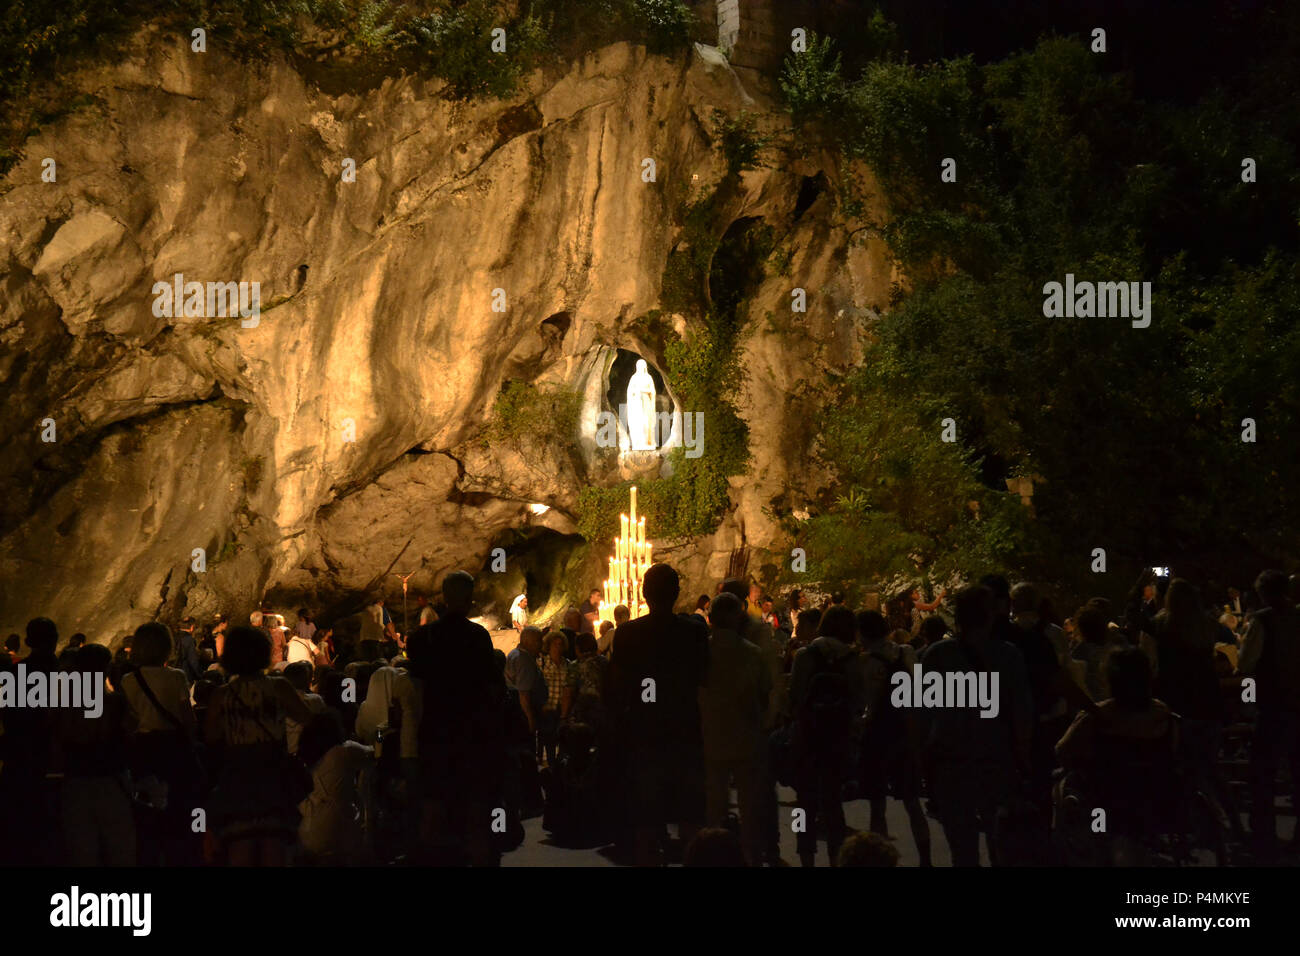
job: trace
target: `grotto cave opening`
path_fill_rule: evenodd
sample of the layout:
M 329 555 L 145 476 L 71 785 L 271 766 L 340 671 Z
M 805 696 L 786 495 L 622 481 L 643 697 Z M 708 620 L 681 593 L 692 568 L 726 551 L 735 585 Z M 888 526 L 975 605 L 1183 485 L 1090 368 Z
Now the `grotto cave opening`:
M 577 606 L 584 600 L 587 584 L 580 573 L 588 550 L 586 541 L 580 534 L 565 534 L 546 527 L 531 526 L 505 530 L 493 540 L 486 561 L 476 576 L 479 583 L 476 602 L 486 617 L 497 617 L 501 629 L 510 628 L 509 606 L 520 592 L 527 596 L 530 622 L 545 622 L 560 616 L 569 605 Z

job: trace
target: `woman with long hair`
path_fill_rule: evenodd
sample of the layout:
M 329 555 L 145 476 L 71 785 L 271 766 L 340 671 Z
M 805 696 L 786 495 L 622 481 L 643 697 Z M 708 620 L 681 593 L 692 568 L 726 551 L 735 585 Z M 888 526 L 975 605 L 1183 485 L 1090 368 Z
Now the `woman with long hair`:
M 1217 773 L 1217 760 L 1223 725 L 1223 704 L 1215 662 L 1216 626 L 1206 615 L 1197 588 L 1188 580 L 1176 578 L 1170 581 L 1164 597 L 1164 608 L 1151 619 L 1152 634 L 1142 633 L 1141 646 L 1154 666 L 1156 695 L 1181 717 L 1180 763 L 1189 783 L 1216 803 L 1217 813 L 1230 798 L 1226 784 Z
M 272 662 L 271 638 L 265 630 L 249 627 L 234 627 L 227 635 L 222 663 L 230 678 L 228 683 L 213 690 L 207 716 L 206 741 L 221 751 L 221 772 L 210 799 L 210 816 L 231 865 L 282 866 L 287 862 L 287 852 L 296 837 L 300 819 L 298 804 L 312 792 L 311 773 L 287 750 L 287 718 L 306 724 L 315 715 L 287 680 L 267 674 Z

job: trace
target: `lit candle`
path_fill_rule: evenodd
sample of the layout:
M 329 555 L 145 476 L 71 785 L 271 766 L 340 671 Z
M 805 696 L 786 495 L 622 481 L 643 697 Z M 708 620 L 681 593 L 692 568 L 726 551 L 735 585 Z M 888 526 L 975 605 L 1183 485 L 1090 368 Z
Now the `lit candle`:
M 626 514 L 620 514 L 621 532 L 621 538 L 625 540 L 629 537 L 629 520 Z
M 631 507 L 630 511 L 632 524 L 635 525 L 637 521 L 636 511 L 637 499 L 637 490 L 635 486 L 632 486 L 630 494 Z
M 639 521 L 638 526 L 638 542 L 644 545 L 645 541 L 645 520 L 643 516 Z

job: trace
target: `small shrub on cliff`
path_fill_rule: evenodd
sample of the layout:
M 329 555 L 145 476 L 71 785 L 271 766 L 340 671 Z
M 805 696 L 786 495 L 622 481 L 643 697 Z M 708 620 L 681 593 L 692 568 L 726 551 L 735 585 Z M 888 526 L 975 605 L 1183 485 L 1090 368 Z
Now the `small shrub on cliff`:
M 559 386 L 539 386 L 522 382 L 507 382 L 497 398 L 483 438 L 490 443 L 506 443 L 518 447 L 526 443 L 543 444 L 552 439 L 568 443 L 576 431 L 583 398 L 579 392 Z
M 841 56 L 832 50 L 833 42 L 829 37 L 822 37 L 812 32 L 805 51 L 789 55 L 784 64 L 779 84 L 784 100 L 796 119 L 809 119 L 827 116 L 838 107 L 845 94 L 845 84 L 841 72 Z
M 670 54 L 689 47 L 695 25 L 694 14 L 682 0 L 532 0 L 528 5 L 534 14 L 548 22 L 550 35 L 555 46 L 570 58 L 605 44 L 621 40 L 644 43 L 653 53 Z
M 680 0 L 632 0 L 629 4 L 632 22 L 644 37 L 647 46 L 652 52 L 666 53 L 682 48 L 690 43 L 694 18 L 690 9 Z
M 462 6 L 446 11 L 436 10 L 408 21 L 397 34 L 395 42 L 428 62 L 436 74 L 448 81 L 448 92 L 453 98 L 464 99 L 486 95 L 502 98 L 513 95 L 521 77 L 532 67 L 547 44 L 546 32 L 539 18 L 527 14 L 507 24 L 502 19 L 493 0 L 470 0 Z M 506 51 L 499 53 L 492 51 L 493 31 L 496 27 L 506 29 Z
M 726 160 L 729 175 L 737 175 L 742 171 L 759 169 L 768 166 L 762 160 L 762 153 L 772 144 L 773 135 L 759 133 L 755 115 L 743 110 L 735 118 L 716 108 L 713 114 L 717 142 Z

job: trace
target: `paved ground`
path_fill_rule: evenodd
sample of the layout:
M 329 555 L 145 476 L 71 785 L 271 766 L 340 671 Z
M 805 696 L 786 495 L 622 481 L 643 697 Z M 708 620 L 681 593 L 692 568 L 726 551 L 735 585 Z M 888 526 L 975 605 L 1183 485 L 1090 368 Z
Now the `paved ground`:
M 562 867 L 617 866 L 606 848 L 588 849 L 572 849 L 550 845 L 539 816 L 525 821 L 526 836 L 522 846 L 502 858 L 502 866 L 541 867 Z M 891 799 L 888 804 L 887 823 L 894 845 L 901 853 L 900 866 L 917 866 L 919 861 L 902 805 Z M 790 809 L 796 805 L 794 791 L 779 787 L 782 819 L 782 857 L 793 866 L 799 865 L 794 836 L 789 827 Z M 931 818 L 932 864 L 943 868 L 951 865 L 950 853 L 939 824 Z M 869 827 L 869 807 L 866 801 L 853 801 L 845 805 L 846 820 L 850 828 L 865 830 Z M 1279 836 L 1284 840 L 1292 840 L 1297 830 L 1295 817 L 1280 816 Z M 1246 851 L 1238 845 L 1231 845 L 1230 856 L 1234 865 L 1250 865 L 1250 858 L 1239 855 Z M 820 841 L 815 866 L 828 866 L 825 842 Z M 1196 866 L 1214 866 L 1213 856 L 1198 850 Z M 981 865 L 988 866 L 987 849 L 981 837 Z M 1293 846 L 1288 865 L 1300 865 Z M 1280 813 L 1288 812 L 1279 806 Z
M 541 816 L 524 821 L 526 833 L 525 841 L 520 847 L 502 858 L 502 866 L 545 867 L 563 867 L 616 866 L 604 849 L 570 849 L 549 845 L 548 836 L 541 826 Z M 887 814 L 887 823 L 895 845 L 902 855 L 900 866 L 917 866 L 919 861 L 909 830 L 907 817 L 900 803 L 890 800 Z M 799 865 L 794 835 L 789 829 L 790 810 L 796 805 L 794 791 L 779 787 L 780 811 L 783 819 L 782 836 L 782 857 L 793 866 Z M 845 805 L 846 820 L 850 828 L 867 830 L 869 823 L 869 807 L 866 801 L 855 801 Z M 936 822 L 931 820 L 933 863 L 937 866 L 950 866 L 949 851 Z M 825 841 L 819 843 L 816 866 L 828 866 Z M 987 865 L 987 857 L 982 846 L 981 851 L 983 862 Z
M 617 866 L 605 849 L 571 849 L 551 846 L 540 816 L 524 820 L 525 839 L 522 846 L 502 858 L 502 866 Z M 894 845 L 902 855 L 899 866 L 917 866 L 919 862 L 915 845 L 907 828 L 907 815 L 899 802 L 891 799 L 887 815 L 888 826 Z M 777 792 L 781 805 L 780 813 L 784 824 L 781 828 L 781 855 L 791 866 L 799 866 L 800 858 L 794 849 L 794 835 L 789 826 L 790 811 L 796 804 L 793 791 L 781 786 Z M 864 799 L 844 805 L 844 815 L 850 829 L 865 830 L 870 822 L 870 809 Z M 931 819 L 931 838 L 934 866 L 948 866 L 953 863 L 938 824 Z M 826 843 L 818 842 L 817 866 L 828 866 Z M 980 858 L 988 866 L 988 856 L 980 839 Z M 735 807 L 735 793 L 731 795 Z

